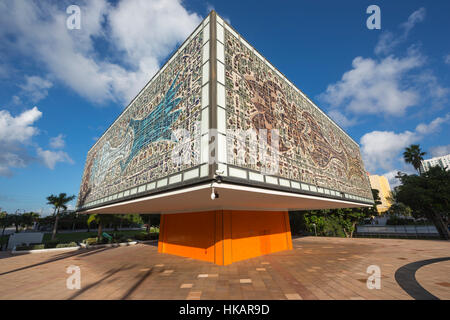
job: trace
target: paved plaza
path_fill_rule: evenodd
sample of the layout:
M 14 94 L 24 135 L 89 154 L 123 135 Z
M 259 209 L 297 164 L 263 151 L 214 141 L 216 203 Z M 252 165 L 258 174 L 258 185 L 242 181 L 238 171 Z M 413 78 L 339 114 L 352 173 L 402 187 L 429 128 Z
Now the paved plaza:
M 379 239 L 354 239 L 315 237 L 293 238 L 294 250 L 281 252 L 237 262 L 227 266 L 220 266 L 187 258 L 158 253 L 156 243 L 125 247 L 86 249 L 70 252 L 12 255 L 6 252 L 0 253 L 0 299 L 213 299 L 349 299 L 353 300 L 370 299 L 450 299 L 450 241 Z M 71 265 L 78 266 L 81 271 L 81 289 L 67 290 L 66 281 L 70 275 L 65 271 Z M 370 265 L 378 266 L 381 271 L 381 289 L 367 289 L 367 280 L 370 275 L 366 272 Z

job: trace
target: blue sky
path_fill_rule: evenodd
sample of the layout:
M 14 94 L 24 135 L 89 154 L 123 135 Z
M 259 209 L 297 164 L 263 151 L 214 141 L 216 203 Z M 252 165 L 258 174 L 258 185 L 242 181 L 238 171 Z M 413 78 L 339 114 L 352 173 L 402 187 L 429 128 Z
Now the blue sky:
M 396 183 L 394 176 L 396 171 L 412 172 L 413 168 L 401 161 L 403 147 L 418 142 L 430 157 L 450 153 L 450 42 L 445 40 L 450 24 L 448 17 L 450 3 L 445 1 L 282 1 L 182 1 L 171 0 L 83 1 L 14 1 L 0 2 L 0 209 L 13 212 L 18 209 L 49 213 L 45 197 L 52 193 L 78 194 L 85 158 L 88 150 L 121 111 L 210 10 L 214 9 L 232 24 L 247 40 L 317 104 L 340 124 L 360 144 L 367 171 L 386 175 L 392 184 Z M 81 30 L 67 30 L 65 9 L 72 3 L 81 7 Z M 366 26 L 367 6 L 377 4 L 381 10 L 381 30 L 369 30 Z

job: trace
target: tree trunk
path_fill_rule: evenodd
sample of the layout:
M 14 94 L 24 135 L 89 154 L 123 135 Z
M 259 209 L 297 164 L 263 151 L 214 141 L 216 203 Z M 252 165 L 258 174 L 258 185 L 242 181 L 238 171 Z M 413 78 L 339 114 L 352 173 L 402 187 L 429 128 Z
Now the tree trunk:
M 58 224 L 59 216 L 59 208 L 58 210 L 55 217 L 54 227 L 53 230 L 51 240 L 54 240 L 56 236 Z
M 356 230 L 356 223 L 355 221 L 352 225 L 352 230 L 350 234 L 350 238 L 353 238 L 354 231 Z
M 150 225 L 149 222 L 146 226 L 146 231 L 148 235 L 150 232 Z
M 5 225 L 2 230 L 2 234 L 0 240 L 1 238 L 2 243 L 1 241 L 0 247 L 0 251 L 4 250 L 3 249 L 3 244 L 4 234 L 6 227 L 6 225 Z M 7 242 L 6 245 L 7 247 Z
M 103 223 L 99 222 L 98 227 L 98 239 L 99 241 L 102 240 L 103 236 L 102 238 L 102 224 Z
M 450 239 L 450 232 L 444 222 L 440 213 L 433 212 L 431 216 L 431 220 L 432 220 L 437 230 L 440 235 L 441 239 L 448 240 Z

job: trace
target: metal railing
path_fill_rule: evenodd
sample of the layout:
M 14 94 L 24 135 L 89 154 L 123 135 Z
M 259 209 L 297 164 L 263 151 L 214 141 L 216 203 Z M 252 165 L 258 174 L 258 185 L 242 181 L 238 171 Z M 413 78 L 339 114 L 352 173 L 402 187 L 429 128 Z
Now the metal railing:
M 435 226 L 431 225 L 389 225 L 385 226 L 369 225 L 362 225 L 356 227 L 356 236 L 363 237 L 399 237 L 424 238 L 439 237 L 439 234 Z

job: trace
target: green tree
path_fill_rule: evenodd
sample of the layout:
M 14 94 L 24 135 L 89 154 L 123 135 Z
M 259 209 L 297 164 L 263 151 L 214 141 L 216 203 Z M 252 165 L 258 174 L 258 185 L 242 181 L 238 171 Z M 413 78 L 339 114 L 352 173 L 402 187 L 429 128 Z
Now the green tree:
M 28 227 L 33 226 L 34 223 L 38 221 L 40 216 L 38 213 L 33 212 L 29 212 L 27 213 L 23 213 L 22 216 L 21 222 L 21 226 L 25 229 Z
M 91 214 L 87 220 L 87 224 L 89 225 L 93 222 L 97 223 L 98 228 L 98 232 L 97 236 L 99 240 L 99 241 L 103 239 L 103 233 L 102 231 L 104 226 L 111 222 L 115 219 L 114 215 L 110 214 Z
M 22 215 L 18 213 L 18 209 L 15 214 L 9 215 L 9 219 L 11 222 L 11 224 L 14 224 L 16 231 L 17 234 L 19 231 L 19 227 L 22 223 L 23 219 Z
M 66 210 L 67 210 L 67 204 L 75 198 L 76 197 L 73 195 L 68 197 L 66 193 L 61 193 L 57 196 L 52 194 L 46 198 L 47 200 L 47 204 L 51 204 L 54 208 L 54 212 L 53 214 L 55 218 L 55 220 L 51 239 L 54 240 L 56 236 L 60 211 L 61 209 Z
M 337 216 L 340 223 L 347 238 L 352 238 L 357 224 L 363 222 L 367 218 L 373 215 L 376 211 L 376 206 L 369 208 L 352 208 L 336 209 L 334 214 Z
M 372 194 L 374 201 L 374 205 L 373 205 L 375 212 L 376 210 L 376 206 L 382 204 L 381 199 L 379 195 L 379 192 L 381 192 L 377 189 L 371 189 Z
M 423 162 L 423 157 L 426 153 L 427 152 L 422 152 L 419 145 L 418 145 L 413 144 L 408 147 L 405 150 L 403 154 L 404 159 L 406 163 L 408 163 L 412 164 L 414 168 L 418 171 L 419 175 L 421 172 L 420 167 L 422 160 Z
M 344 208 L 328 210 L 307 211 L 303 214 L 304 224 L 310 233 L 314 233 L 316 228 L 318 235 L 329 236 L 336 236 L 352 238 L 357 224 L 373 214 L 373 207 L 369 208 Z
M 409 175 L 398 172 L 398 177 L 402 184 L 395 189 L 396 199 L 400 202 L 410 207 L 413 211 L 413 215 L 425 217 L 434 223 L 442 239 L 450 239 L 450 233 L 447 224 L 444 219 L 448 220 L 450 209 L 450 172 L 438 166 L 431 168 L 421 175 Z
M 1 211 L 1 208 L 0 210 L 0 227 L 2 228 L 2 232 L 0 240 L 0 252 L 3 248 L 4 234 L 6 227 L 9 227 L 11 224 L 11 220 L 9 215 L 5 211 Z
M 146 232 L 150 234 L 150 230 L 151 226 L 155 226 L 160 224 L 160 215 L 158 214 L 141 214 L 140 216 L 143 222 L 146 226 Z

